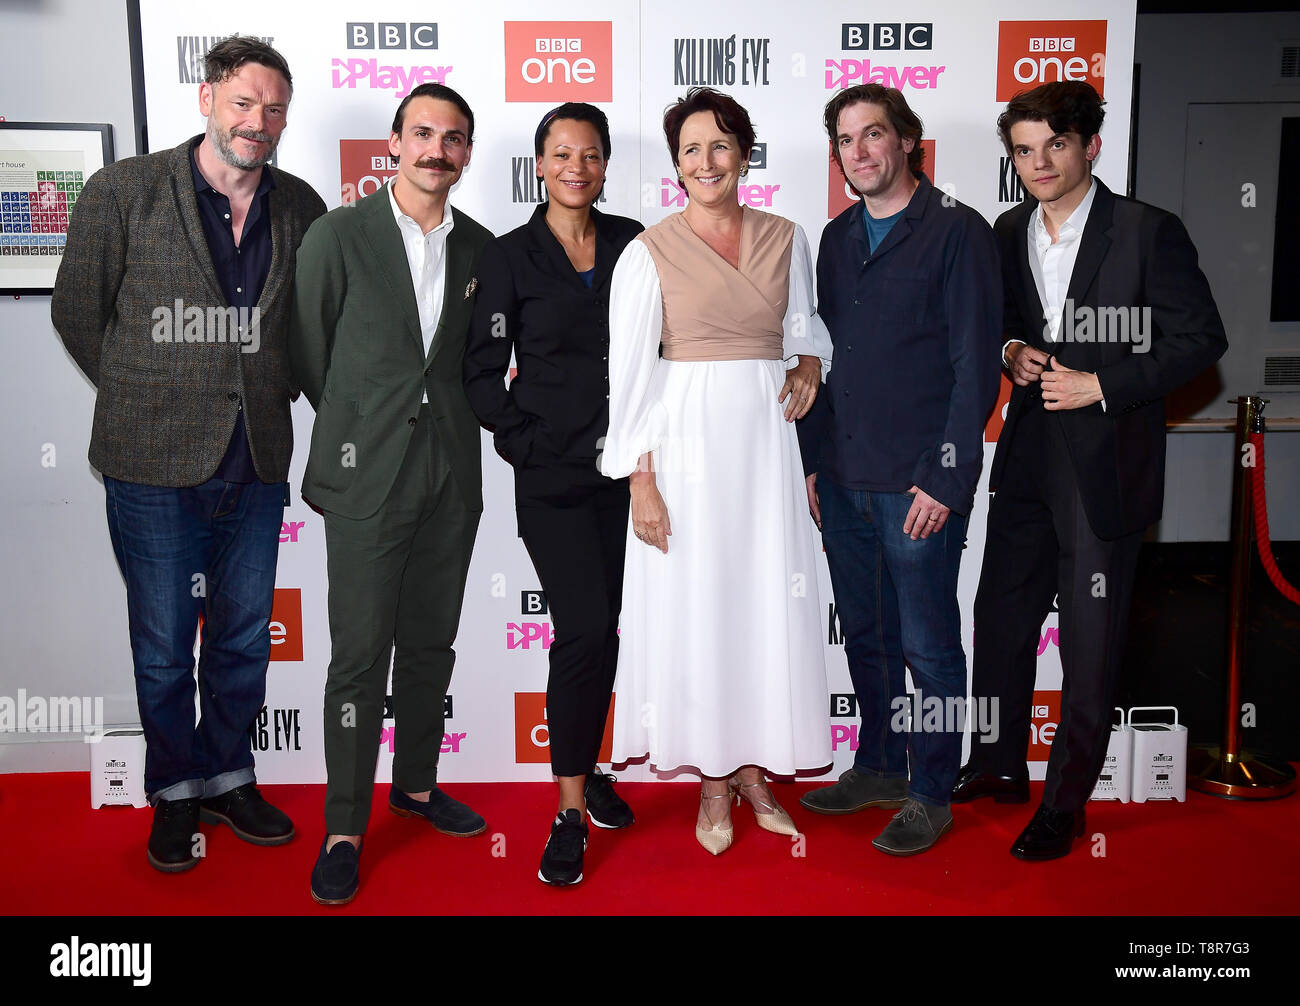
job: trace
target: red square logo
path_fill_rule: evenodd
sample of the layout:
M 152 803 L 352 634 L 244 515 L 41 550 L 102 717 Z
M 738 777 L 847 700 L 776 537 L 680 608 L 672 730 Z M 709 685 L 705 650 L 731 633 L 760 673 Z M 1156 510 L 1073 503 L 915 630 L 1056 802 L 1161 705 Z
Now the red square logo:
M 992 412 L 987 420 L 984 437 L 985 443 L 996 443 L 1001 435 L 1013 387 L 1012 383 L 1005 371 L 1001 374 L 998 398 Z
M 1065 80 L 1089 82 L 1104 98 L 1107 22 L 1103 20 L 1074 21 L 1058 20 L 1054 21 L 1000 21 L 999 28 L 996 91 L 996 101 L 1009 101 L 1017 94 L 1045 84 Z
M 341 201 L 345 206 L 377 191 L 390 179 L 397 175 L 398 168 L 397 163 L 390 155 L 387 141 L 375 139 L 357 140 L 340 139 L 340 152 Z
M 270 661 L 303 661 L 303 636 L 301 588 L 276 588 L 274 592 L 273 607 L 270 622 L 271 644 Z
M 1027 761 L 1046 761 L 1059 724 L 1061 696 L 1060 689 L 1047 691 L 1035 691 L 1031 711 L 1031 733 L 1027 756 Z
M 558 103 L 567 101 L 612 102 L 612 22 L 563 22 L 559 21 L 509 22 L 504 23 L 505 79 L 505 101 L 510 102 L 543 102 Z
M 549 732 L 546 713 L 546 693 L 515 693 L 516 762 L 521 764 L 532 763 L 550 763 Z M 612 749 L 614 698 L 612 697 L 598 754 L 597 761 L 610 761 Z

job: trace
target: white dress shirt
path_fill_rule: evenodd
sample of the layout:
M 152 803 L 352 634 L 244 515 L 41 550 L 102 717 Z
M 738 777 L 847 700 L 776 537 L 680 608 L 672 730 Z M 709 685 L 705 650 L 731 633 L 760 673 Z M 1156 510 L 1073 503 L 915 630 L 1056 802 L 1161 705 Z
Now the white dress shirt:
M 1070 216 L 1058 229 L 1057 239 L 1053 241 L 1047 229 L 1041 202 L 1029 219 L 1027 233 L 1027 258 L 1047 323 L 1044 332 L 1045 342 L 1059 342 L 1066 297 L 1084 232 L 1097 189 L 1097 183 L 1094 177 L 1086 194 Z M 1023 340 L 1011 339 L 1003 345 L 1003 360 L 1006 361 L 1006 351 L 1010 344 Z
M 442 221 L 425 235 L 415 220 L 401 210 L 395 198 L 391 180 L 387 186 L 391 207 L 402 238 L 413 284 L 426 360 L 429 354 L 444 304 L 446 247 L 449 234 L 455 222 L 449 207 L 445 206 Z M 428 403 L 427 390 L 422 397 L 422 403 Z

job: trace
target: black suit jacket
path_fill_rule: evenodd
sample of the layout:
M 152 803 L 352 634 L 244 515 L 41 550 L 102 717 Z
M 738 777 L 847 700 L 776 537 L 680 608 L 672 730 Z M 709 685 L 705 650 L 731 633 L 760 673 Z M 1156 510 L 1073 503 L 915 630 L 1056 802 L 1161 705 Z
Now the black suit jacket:
M 1089 523 L 1099 538 L 1110 540 L 1139 531 L 1160 519 L 1163 502 L 1165 455 L 1165 396 L 1215 362 L 1228 347 L 1224 327 L 1205 276 L 1198 267 L 1196 250 L 1179 218 L 1164 210 L 1113 194 L 1100 180 L 1083 234 L 1067 293 L 1077 315 L 1084 306 L 1096 317 L 1102 308 L 1150 309 L 1149 349 L 1140 353 L 1135 342 L 1046 341 L 1043 309 L 1028 261 L 1027 228 L 1038 203 L 1031 198 L 1000 216 L 994 225 L 1003 261 L 1005 335 L 1053 354 L 1064 367 L 1097 373 L 1106 405 L 1054 412 L 1048 416 L 1061 424 Z M 1038 384 L 1014 388 L 991 470 L 991 488 L 998 488 L 1018 423 L 1028 408 L 1043 408 Z
M 590 211 L 596 230 L 595 274 L 589 290 L 545 222 L 546 203 L 542 203 L 526 224 L 486 244 L 477 268 L 478 290 L 464 358 L 464 380 L 467 397 L 480 422 L 493 433 L 497 450 L 516 467 L 547 458 L 594 459 L 608 427 L 609 292 L 614 266 L 623 249 L 643 228 L 639 221 Z M 503 385 L 513 347 L 518 372 L 508 389 Z

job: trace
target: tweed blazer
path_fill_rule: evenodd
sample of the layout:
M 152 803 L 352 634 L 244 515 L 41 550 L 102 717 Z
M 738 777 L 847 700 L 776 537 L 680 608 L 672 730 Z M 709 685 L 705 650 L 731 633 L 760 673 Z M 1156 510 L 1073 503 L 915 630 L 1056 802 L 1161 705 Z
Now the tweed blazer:
M 259 302 L 246 320 L 257 325 L 255 334 L 238 335 L 212 262 L 197 203 L 189 155 L 195 136 L 171 150 L 128 158 L 103 168 L 91 177 L 69 220 L 67 243 L 52 297 L 52 320 L 67 350 L 97 389 L 89 452 L 90 463 L 103 474 L 128 482 L 177 488 L 198 485 L 212 477 L 226 452 L 241 406 L 256 474 L 264 482 L 286 482 L 293 442 L 290 402 L 297 395 L 289 367 L 286 334 L 297 248 L 308 226 L 327 210 L 321 198 L 304 180 L 272 167 L 275 186 L 269 194 L 273 257 Z

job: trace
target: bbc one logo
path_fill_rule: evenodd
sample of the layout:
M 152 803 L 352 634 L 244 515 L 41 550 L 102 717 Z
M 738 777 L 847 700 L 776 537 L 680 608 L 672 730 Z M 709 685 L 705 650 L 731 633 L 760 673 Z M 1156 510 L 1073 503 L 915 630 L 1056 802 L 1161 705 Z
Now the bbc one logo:
M 560 102 L 569 101 L 608 102 L 612 100 L 612 22 L 508 22 L 504 24 L 505 75 L 505 101 L 510 102 Z
M 1031 711 L 1030 740 L 1026 757 L 1028 761 L 1047 761 L 1050 755 L 1051 746 L 1055 738 L 1059 723 L 1061 707 L 1061 690 L 1035 690 Z
M 410 64 L 382 61 L 393 57 L 364 58 L 358 54 L 332 60 L 332 88 L 392 90 L 397 98 L 403 98 L 414 88 L 425 83 L 447 84 L 447 76 L 455 67 L 445 65 Z M 426 22 L 348 22 L 345 27 L 345 47 L 352 52 L 374 51 L 383 53 L 405 50 L 428 51 L 438 49 L 438 24 Z
M 515 734 L 516 764 L 550 763 L 549 743 L 550 739 L 545 692 L 516 692 L 514 696 L 515 702 Z M 612 696 L 596 761 L 610 761 L 612 751 L 613 720 L 616 696 Z
M 936 89 L 941 75 L 947 66 L 905 62 L 901 65 L 884 65 L 869 58 L 845 57 L 838 59 L 827 59 L 825 65 L 825 89 L 836 90 L 862 83 L 875 83 L 901 90 L 908 87 L 919 90 Z M 931 50 L 933 46 L 933 22 L 877 22 L 873 23 L 841 23 L 841 50 L 884 52 Z
M 1091 84 L 1104 98 L 1107 22 L 1103 20 L 1085 21 L 1000 21 L 999 28 L 996 92 L 996 101 L 1008 101 L 1020 93 L 1047 83 L 1063 81 L 1084 81 Z
M 182 84 L 196 84 L 205 82 L 205 73 L 204 58 L 209 50 L 218 43 L 233 36 L 228 35 L 204 36 L 183 35 L 176 37 L 178 68 L 178 82 Z M 257 37 L 257 40 L 269 46 L 274 46 L 274 37 Z
M 357 140 L 341 139 L 340 146 L 341 201 L 343 205 L 349 205 L 377 191 L 398 173 L 398 163 L 391 155 L 386 141 L 374 139 Z

